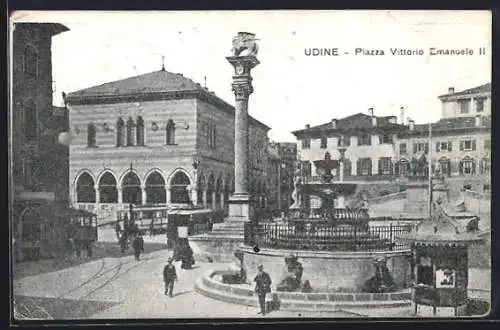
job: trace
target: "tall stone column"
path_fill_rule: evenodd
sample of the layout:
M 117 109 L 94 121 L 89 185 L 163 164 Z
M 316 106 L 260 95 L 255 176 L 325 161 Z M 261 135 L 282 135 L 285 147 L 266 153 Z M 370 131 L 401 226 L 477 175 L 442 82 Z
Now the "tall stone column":
M 251 70 L 260 63 L 256 57 L 258 48 L 256 43 L 254 34 L 244 32 L 240 32 L 237 36 L 233 38 L 233 56 L 226 58 L 235 70 L 232 81 L 232 90 L 235 95 L 236 106 L 235 113 L 235 141 L 234 150 L 235 172 L 235 191 L 229 201 L 229 217 L 246 221 L 250 220 L 250 200 L 248 192 L 248 174 L 249 170 L 248 161 L 248 103 L 249 95 L 253 92 Z

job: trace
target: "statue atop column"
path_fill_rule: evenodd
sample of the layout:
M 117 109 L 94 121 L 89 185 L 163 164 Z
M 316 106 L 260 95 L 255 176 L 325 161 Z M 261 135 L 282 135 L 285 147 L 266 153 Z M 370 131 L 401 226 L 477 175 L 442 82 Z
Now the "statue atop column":
M 255 34 L 250 33 L 246 32 L 239 32 L 237 36 L 233 37 L 232 42 L 233 46 L 232 50 L 233 56 L 251 56 L 256 57 L 258 50 L 258 46 L 256 42 Z

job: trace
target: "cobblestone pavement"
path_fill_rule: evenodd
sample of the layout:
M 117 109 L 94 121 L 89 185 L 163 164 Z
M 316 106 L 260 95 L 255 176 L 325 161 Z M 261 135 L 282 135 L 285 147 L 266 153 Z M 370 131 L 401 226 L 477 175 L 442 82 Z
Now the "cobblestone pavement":
M 209 263 L 197 262 L 192 270 L 184 270 L 176 263 L 179 280 L 175 283 L 174 298 L 165 297 L 162 270 L 171 251 L 160 250 L 142 255 L 141 260 L 137 261 L 130 255 L 119 257 L 109 257 L 86 261 L 63 269 L 14 279 L 14 291 L 18 318 L 57 319 L 103 319 L 166 318 L 249 318 L 259 317 L 257 308 L 221 302 L 201 295 L 194 291 L 194 283 L 207 269 L 223 269 L 227 265 L 220 263 Z M 274 311 L 263 318 L 285 317 L 350 317 L 362 314 L 377 317 L 383 316 L 409 316 L 407 308 L 392 311 L 390 315 L 388 310 L 368 310 L 352 311 L 360 314 L 344 313 Z M 469 288 L 489 291 L 490 281 L 490 271 L 483 269 L 469 269 Z M 23 264 L 17 265 L 22 268 Z M 33 263 L 28 266 L 34 267 Z
M 207 263 L 197 263 L 192 270 L 184 270 L 176 263 L 179 279 L 175 284 L 174 297 L 170 298 L 164 295 L 162 270 L 170 251 L 164 250 L 143 255 L 140 261 L 135 261 L 131 255 L 120 258 L 103 258 L 60 270 L 14 280 L 14 291 L 18 318 L 59 319 L 102 319 L 167 318 L 238 318 L 259 317 L 257 308 L 220 302 L 201 295 L 194 291 L 194 281 L 210 268 L 224 268 L 225 264 Z M 350 317 L 351 313 L 303 313 L 287 311 L 276 311 L 263 317 Z

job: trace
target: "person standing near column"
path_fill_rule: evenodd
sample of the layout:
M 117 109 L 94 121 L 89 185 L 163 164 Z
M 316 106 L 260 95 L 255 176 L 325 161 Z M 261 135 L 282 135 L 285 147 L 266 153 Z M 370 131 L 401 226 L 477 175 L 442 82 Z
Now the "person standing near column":
M 258 265 L 258 274 L 254 277 L 254 282 L 256 282 L 255 289 L 256 294 L 257 292 L 260 307 L 261 311 L 258 314 L 266 315 L 266 294 L 271 292 L 271 285 L 272 281 L 268 273 L 264 272 L 263 265 Z

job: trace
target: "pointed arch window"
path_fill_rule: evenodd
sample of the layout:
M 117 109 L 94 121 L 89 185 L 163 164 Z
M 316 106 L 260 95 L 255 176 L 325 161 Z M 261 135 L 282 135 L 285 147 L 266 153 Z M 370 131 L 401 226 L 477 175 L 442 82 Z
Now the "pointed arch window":
M 122 184 L 122 193 L 123 203 L 134 204 L 142 204 L 142 196 L 141 183 L 139 177 L 135 173 L 131 172 L 124 177 Z
M 77 202 L 82 203 L 96 203 L 96 196 L 94 186 L 94 181 L 88 172 L 83 172 L 79 177 L 77 181 Z
M 169 119 L 166 126 L 166 144 L 169 145 L 174 145 L 175 143 L 175 124 L 172 119 Z
M 127 137 L 127 146 L 133 146 L 134 144 L 134 128 L 135 124 L 132 118 L 133 117 L 129 117 L 127 121 L 126 131 Z
M 189 194 L 187 189 L 191 182 L 188 176 L 182 171 L 178 171 L 174 176 L 171 181 L 171 192 L 170 203 L 190 203 L 190 199 Z
M 23 68 L 24 72 L 30 75 L 34 76 L 38 75 L 38 54 L 36 50 L 33 46 L 29 45 L 25 47 L 23 57 Z
M 166 196 L 165 181 L 160 173 L 156 172 L 152 172 L 146 180 L 146 197 L 147 203 L 158 204 L 156 203 L 165 204 L 166 202 Z
M 136 132 L 136 145 L 140 146 L 144 146 L 144 122 L 142 117 L 140 116 L 137 117 Z
M 93 123 L 89 123 L 91 124 L 88 124 L 87 133 L 87 147 L 96 147 L 96 128 L 94 124 Z
M 119 147 L 124 146 L 125 144 L 125 125 L 123 120 L 120 116 L 120 118 L 118 118 L 116 126 L 116 135 L 117 133 L 116 139 L 117 137 L 116 146 Z
M 37 107 L 35 101 L 29 100 L 25 105 L 23 111 L 23 125 L 24 135 L 27 142 L 37 141 L 38 137 L 38 122 Z
M 117 183 L 115 178 L 110 172 L 106 172 L 100 177 L 99 183 L 100 203 L 118 203 L 118 198 Z

